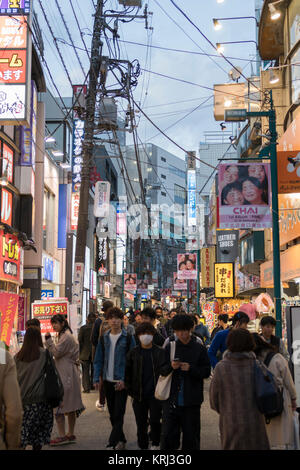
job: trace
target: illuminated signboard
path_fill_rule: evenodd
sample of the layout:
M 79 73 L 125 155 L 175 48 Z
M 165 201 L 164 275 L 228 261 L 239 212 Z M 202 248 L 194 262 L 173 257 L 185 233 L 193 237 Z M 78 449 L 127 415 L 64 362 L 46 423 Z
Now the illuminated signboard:
M 31 40 L 28 29 L 26 19 L 23 15 L 18 17 L 0 16 L 0 120 L 1 124 L 18 125 L 29 125 L 29 113 L 30 85 L 31 63 Z
M 13 151 L 7 144 L 3 143 L 2 148 L 2 176 L 5 176 L 10 183 L 13 183 L 13 175 L 14 157 L 14 153 Z
M 234 298 L 234 263 L 215 263 L 215 298 Z
M 11 226 L 12 222 L 12 193 L 3 188 L 2 187 L 1 194 L 1 222 L 5 223 Z
M 81 173 L 83 160 L 82 153 L 82 144 L 84 137 L 84 121 L 80 120 L 76 120 L 74 124 L 73 139 L 73 145 L 72 168 L 72 192 L 80 192 L 81 178 Z
M 35 301 L 32 305 L 32 317 L 40 320 L 41 326 L 41 333 L 44 334 L 48 332 L 54 332 L 51 323 L 51 316 L 58 314 L 64 315 L 69 320 L 69 304 L 68 300 L 63 300 L 53 298 L 53 300 L 48 299 L 47 301 Z
M 78 220 L 79 209 L 80 195 L 79 193 L 72 193 L 71 200 L 71 230 L 75 231 L 77 230 Z
M 31 1 L 29 0 L 0 0 L 0 14 L 3 15 L 12 14 L 16 15 L 25 14 L 30 14 L 30 7 Z
M 192 170 L 191 172 L 189 169 L 188 174 L 188 224 L 194 226 L 196 225 L 196 172 Z
M 22 260 L 22 249 L 19 241 L 16 236 L 5 234 L 1 229 L 0 234 L 0 280 L 7 281 L 21 285 L 23 283 Z

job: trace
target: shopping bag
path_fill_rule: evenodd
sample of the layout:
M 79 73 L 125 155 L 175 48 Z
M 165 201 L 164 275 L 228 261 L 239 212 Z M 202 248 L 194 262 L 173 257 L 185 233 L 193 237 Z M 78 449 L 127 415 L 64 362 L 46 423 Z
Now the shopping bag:
M 173 371 L 168 375 L 166 376 L 159 376 L 157 384 L 155 390 L 155 398 L 158 400 L 163 401 L 168 399 L 170 395 L 171 385 L 172 381 L 172 377 Z M 175 352 L 176 344 L 174 340 L 170 344 L 170 361 L 172 362 L 175 356 Z

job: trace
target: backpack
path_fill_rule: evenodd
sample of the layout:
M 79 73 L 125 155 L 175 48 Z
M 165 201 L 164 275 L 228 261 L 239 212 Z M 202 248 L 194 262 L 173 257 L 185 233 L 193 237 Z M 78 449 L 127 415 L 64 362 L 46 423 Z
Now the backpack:
M 267 367 L 275 353 L 271 352 L 267 356 L 263 364 L 257 358 L 254 362 L 254 372 L 255 394 L 256 402 L 259 410 L 265 417 L 266 424 L 269 424 L 271 419 L 281 414 L 283 410 L 283 390 L 277 384 L 276 379 Z

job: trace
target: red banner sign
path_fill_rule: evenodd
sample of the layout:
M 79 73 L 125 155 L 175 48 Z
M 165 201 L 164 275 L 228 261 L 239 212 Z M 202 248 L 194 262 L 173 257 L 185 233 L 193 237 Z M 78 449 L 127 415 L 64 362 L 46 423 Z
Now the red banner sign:
M 0 316 L 1 320 L 0 333 L 0 341 L 3 341 L 9 347 L 13 324 L 14 324 L 15 315 L 17 314 L 19 296 L 16 294 L 0 292 Z
M 22 278 L 23 276 L 21 264 L 21 259 L 22 249 L 19 241 L 16 236 L 6 234 L 0 229 L 0 280 L 12 282 L 21 285 L 23 282 Z
M 32 303 L 32 316 L 40 321 L 41 325 L 41 333 L 54 332 L 51 323 L 51 319 L 54 315 L 59 314 L 65 315 L 67 318 L 69 313 L 69 304 L 68 300 L 61 300 L 57 301 L 56 302 L 54 298 L 53 301 L 45 301 L 47 302 L 39 301 Z

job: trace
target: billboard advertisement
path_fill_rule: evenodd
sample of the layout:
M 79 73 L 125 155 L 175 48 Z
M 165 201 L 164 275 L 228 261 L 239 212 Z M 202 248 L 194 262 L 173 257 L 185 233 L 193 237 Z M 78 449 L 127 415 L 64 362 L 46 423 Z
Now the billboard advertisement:
M 234 263 L 215 263 L 215 298 L 234 298 Z
M 191 279 L 196 281 L 197 277 L 197 255 L 193 253 L 187 253 L 185 254 L 178 254 L 177 257 L 177 273 L 178 279 L 183 280 Z
M 234 262 L 238 255 L 239 231 L 235 230 L 216 230 L 217 256 L 217 262 Z
M 54 315 L 58 314 L 65 315 L 68 320 L 69 318 L 69 303 L 67 299 L 57 299 L 53 299 L 45 301 L 35 301 L 32 305 L 32 317 L 36 318 L 40 321 L 41 325 L 41 333 L 44 334 L 48 332 L 54 333 L 51 323 L 51 319 Z
M 147 294 L 148 292 L 148 286 L 149 284 L 148 280 L 137 280 L 137 293 L 140 294 Z
M 10 345 L 10 341 L 14 320 L 18 310 L 19 297 L 17 294 L 2 292 L 0 292 L 0 322 L 1 320 L 0 327 L 0 341 L 2 341 L 8 346 Z
M 94 215 L 95 217 L 104 218 L 109 216 L 110 200 L 110 188 L 111 186 L 109 182 L 105 181 L 97 181 L 95 185 L 94 211 Z
M 219 220 L 220 228 L 258 228 L 263 229 L 272 227 L 272 218 L 270 206 L 271 202 L 271 198 L 270 193 L 271 189 L 270 170 L 270 165 L 265 163 L 258 163 L 239 164 L 220 164 L 218 177 L 219 187 Z
M 189 226 L 196 226 L 197 222 L 196 213 L 196 172 L 192 170 L 189 170 L 188 173 L 187 177 L 188 193 L 188 222 Z
M 136 291 L 137 287 L 137 275 L 135 274 L 124 274 L 124 286 L 125 290 Z
M 182 279 L 178 279 L 177 272 L 175 273 L 173 273 L 174 280 L 173 283 L 173 287 L 175 291 L 178 290 L 182 290 L 186 291 L 187 289 L 187 284 L 186 280 Z

